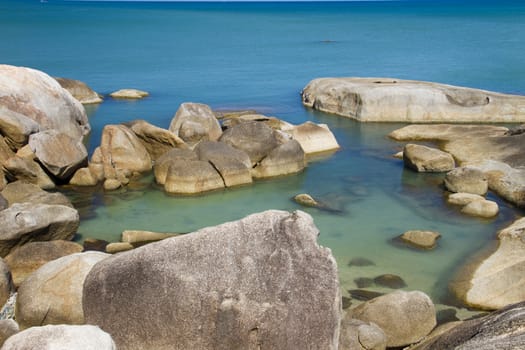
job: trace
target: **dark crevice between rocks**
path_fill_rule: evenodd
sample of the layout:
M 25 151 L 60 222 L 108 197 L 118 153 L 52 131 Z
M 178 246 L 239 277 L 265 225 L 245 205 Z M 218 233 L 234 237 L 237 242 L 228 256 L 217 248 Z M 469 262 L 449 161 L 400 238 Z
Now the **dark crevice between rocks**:
M 221 178 L 223 183 L 223 186 L 226 188 L 227 187 L 225 179 L 220 171 L 211 160 L 208 160 L 208 162 L 217 172 Z

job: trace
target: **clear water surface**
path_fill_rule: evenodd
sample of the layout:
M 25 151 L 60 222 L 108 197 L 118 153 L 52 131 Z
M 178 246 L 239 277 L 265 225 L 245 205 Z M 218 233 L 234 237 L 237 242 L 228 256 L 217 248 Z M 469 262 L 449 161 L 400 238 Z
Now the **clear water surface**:
M 304 210 L 312 215 L 321 232 L 320 243 L 331 248 L 338 261 L 342 291 L 356 288 L 355 278 L 391 273 L 401 276 L 408 284 L 407 290 L 418 289 L 429 293 L 436 302 L 446 302 L 447 283 L 455 268 L 493 239 L 497 230 L 524 213 L 492 196 L 500 205 L 502 213 L 494 220 L 484 220 L 463 216 L 444 202 L 440 175 L 417 174 L 403 169 L 401 162 L 390 156 L 403 147 L 385 136 L 401 124 L 360 124 L 347 119 L 310 111 L 301 105 L 299 92 L 311 79 L 326 76 L 372 76 L 427 80 L 525 95 L 525 3 L 513 1 L 479 1 L 252 3 L 175 3 L 23 1 L 1 0 L 0 5 L 0 30 L 3 34 L 0 62 L 40 69 L 51 75 L 83 80 L 101 94 L 128 87 L 149 91 L 152 95 L 143 101 L 118 101 L 108 98 L 101 105 L 88 107 L 92 132 L 87 142 L 90 152 L 99 144 L 102 126 L 141 118 L 166 129 L 180 103 L 189 101 L 206 103 L 217 109 L 253 109 L 297 124 L 309 120 L 328 124 L 343 148 L 332 156 L 314 161 L 299 175 L 257 182 L 253 185 L 191 197 L 166 196 L 147 176 L 138 186 L 117 193 L 90 192 L 70 195 L 82 213 L 78 240 L 90 237 L 116 241 L 125 228 L 169 232 L 190 232 L 203 227 L 241 218 L 248 214 L 269 209 Z M 438 230 L 443 235 L 435 251 L 418 252 L 392 245 L 391 239 L 409 229 Z M 299 207 L 291 199 L 295 194 L 308 192 L 338 210 L 330 211 Z M 365 256 L 375 262 L 374 266 L 362 267 L 348 266 L 349 259 Z M 372 290 L 386 290 L 372 286 Z

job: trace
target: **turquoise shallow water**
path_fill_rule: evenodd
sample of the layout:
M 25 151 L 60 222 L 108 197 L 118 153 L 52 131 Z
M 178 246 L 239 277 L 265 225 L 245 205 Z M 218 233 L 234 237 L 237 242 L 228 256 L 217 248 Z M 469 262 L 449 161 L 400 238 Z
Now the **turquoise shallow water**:
M 450 275 L 469 255 L 487 244 L 498 229 L 524 213 L 500 201 L 501 213 L 495 220 L 481 220 L 462 216 L 454 209 L 444 204 L 439 175 L 420 175 L 404 170 L 400 161 L 390 157 L 403 146 L 388 139 L 385 135 L 403 125 L 383 124 L 363 124 L 305 109 L 300 103 L 299 92 L 312 78 L 324 76 L 383 76 L 434 81 L 514 93 L 525 94 L 525 66 L 521 63 L 525 46 L 525 5 L 517 2 L 485 1 L 365 2 L 337 3 L 131 3 L 0 1 L 0 29 L 5 37 L 0 48 L 0 62 L 33 67 L 51 74 L 83 80 L 99 92 L 106 94 L 119 88 L 132 87 L 150 91 L 151 97 L 133 102 L 107 99 L 102 105 L 88 107 L 93 132 L 86 143 L 91 151 L 99 144 L 102 126 L 140 118 L 166 128 L 179 105 L 186 101 L 202 102 L 219 109 L 254 109 L 298 124 L 308 120 L 329 124 L 343 148 L 332 156 L 311 162 L 307 170 L 299 175 L 259 182 L 253 185 L 189 198 L 167 196 L 146 178 L 136 188 L 117 193 L 70 194 L 81 211 L 82 220 L 78 240 L 90 237 L 117 240 L 122 230 L 129 229 L 176 232 L 186 232 L 240 218 L 248 214 L 269 209 L 304 210 L 312 215 L 321 232 L 320 243 L 331 248 L 338 261 L 343 290 L 357 288 L 353 279 L 389 273 L 398 274 L 406 280 L 408 288 L 427 291 L 437 301 L 443 301 Z M 389 240 L 409 229 L 432 229 L 443 233 L 437 250 L 429 252 L 418 252 L 393 246 Z M 338 209 L 332 212 L 301 208 L 289 198 L 306 191 Z M 370 258 L 377 265 L 357 268 L 347 266 L 349 260 L 357 256 Z

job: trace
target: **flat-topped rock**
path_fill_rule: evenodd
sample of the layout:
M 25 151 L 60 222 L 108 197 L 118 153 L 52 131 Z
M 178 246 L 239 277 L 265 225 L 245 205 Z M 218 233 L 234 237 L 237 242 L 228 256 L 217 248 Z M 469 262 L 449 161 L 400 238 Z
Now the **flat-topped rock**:
M 77 80 L 65 78 L 55 77 L 55 80 L 65 89 L 70 92 L 73 97 L 83 104 L 95 104 L 103 102 L 102 98 L 84 82 Z
M 459 167 L 454 169 L 447 174 L 444 180 L 444 184 L 447 189 L 452 192 L 467 193 L 482 195 L 486 194 L 488 190 L 488 178 L 480 169 L 468 167 Z
M 482 90 L 429 82 L 386 78 L 320 78 L 311 81 L 303 90 L 301 94 L 304 105 L 321 111 L 336 114 L 365 122 L 405 122 L 428 123 L 440 122 L 453 123 L 470 123 L 521 122 L 525 121 L 525 96 L 503 94 Z
M 437 232 L 432 231 L 416 230 L 411 230 L 402 234 L 400 237 L 401 240 L 412 246 L 423 249 L 432 249 L 436 247 L 437 241 L 441 236 L 441 234 Z
M 149 93 L 145 91 L 134 89 L 121 89 L 111 93 L 110 94 L 111 97 L 117 99 L 141 99 L 145 97 L 149 96 Z

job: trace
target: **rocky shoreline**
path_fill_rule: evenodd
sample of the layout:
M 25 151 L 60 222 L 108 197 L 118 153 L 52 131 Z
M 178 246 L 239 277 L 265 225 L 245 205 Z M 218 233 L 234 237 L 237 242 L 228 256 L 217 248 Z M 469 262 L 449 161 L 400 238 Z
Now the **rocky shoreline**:
M 71 241 L 79 225 L 79 214 L 65 195 L 47 192 L 59 186 L 102 186 L 108 192 L 130 184 L 143 174 L 151 171 L 167 193 L 185 195 L 249 184 L 258 179 L 293 174 L 304 170 L 311 155 L 335 151 L 340 147 L 328 126 L 309 123 L 295 125 L 250 111 L 218 114 L 202 103 L 182 103 L 166 130 L 142 120 L 104 127 L 101 143 L 89 160 L 82 139 L 91 129 L 81 102 L 98 104 L 103 100 L 83 82 L 52 78 L 37 70 L 0 65 L 0 268 L 0 304 L 5 304 L 0 325 L 2 349 L 57 347 L 72 349 L 400 349 L 467 349 L 518 348 L 525 344 L 524 279 L 525 222 L 520 218 L 497 234 L 496 248 L 477 261 L 464 266 L 450 285 L 451 290 L 466 306 L 496 311 L 475 319 L 443 323 L 432 300 L 423 292 L 398 290 L 384 295 L 375 295 L 356 306 L 342 302 L 337 266 L 330 250 L 317 244 L 319 231 L 308 213 L 271 210 L 250 215 L 242 219 L 183 235 L 140 231 L 124 231 L 121 243 L 99 244 L 107 253 L 90 251 Z M 525 207 L 525 166 L 523 129 L 473 125 L 432 124 L 407 126 L 389 134 L 392 139 L 405 143 L 402 158 L 405 167 L 420 172 L 447 172 L 443 186 L 445 196 L 464 214 L 490 218 L 498 215 L 497 203 L 484 198 L 489 189 L 519 208 Z M 385 116 L 388 105 L 393 119 L 405 114 L 404 121 L 492 123 L 495 108 L 505 121 L 525 121 L 524 98 L 430 83 L 371 79 L 314 80 L 302 91 L 304 105 L 366 121 L 375 120 L 369 116 Z M 440 234 L 435 232 L 408 231 L 398 239 L 418 249 L 433 249 Z M 332 210 L 305 193 L 294 199 L 307 206 Z M 385 274 L 372 282 L 404 288 L 403 282 Z M 113 98 L 145 98 L 145 91 L 122 91 Z M 419 108 L 405 104 L 408 99 L 422 101 Z M 316 91 L 329 90 L 328 96 Z

